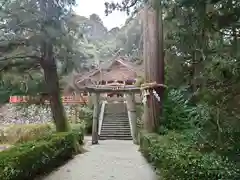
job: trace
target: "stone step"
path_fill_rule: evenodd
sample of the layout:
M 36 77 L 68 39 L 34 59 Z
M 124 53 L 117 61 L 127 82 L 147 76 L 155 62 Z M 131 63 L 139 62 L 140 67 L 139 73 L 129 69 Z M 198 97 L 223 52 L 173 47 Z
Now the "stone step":
M 127 125 L 116 125 L 108 124 L 104 124 L 103 126 L 102 124 L 102 129 L 105 128 L 119 129 L 130 128 L 130 125 L 126 124 Z
M 126 114 L 104 114 L 104 117 L 123 117 L 128 118 L 128 115 Z
M 117 119 L 128 120 L 128 117 L 120 116 L 122 117 L 116 116 L 104 116 L 104 121 L 105 119 L 109 120 L 113 120 Z
M 122 130 L 108 129 L 109 130 L 103 129 L 105 130 L 102 130 L 100 134 L 105 133 L 111 133 L 109 132 L 116 134 L 121 133 L 125 133 L 129 134 L 130 133 L 131 135 L 131 130 L 130 129 L 128 130 Z
M 116 110 L 106 109 L 105 108 L 104 114 L 118 114 L 119 115 L 123 114 L 127 114 L 127 110 L 122 111 L 117 109 Z
M 106 124 L 129 124 L 129 120 L 105 120 L 101 123 Z
M 100 134 L 100 136 L 101 136 L 104 137 L 102 136 L 107 137 L 131 137 L 132 138 L 131 134 L 108 134 L 104 133 L 106 134 Z
M 132 140 L 132 137 L 130 136 L 111 136 L 113 135 L 109 136 L 111 135 L 107 136 L 101 136 L 100 134 L 99 139 L 102 140 Z
M 120 109 L 121 110 L 117 109 L 113 111 L 111 110 L 113 109 L 106 108 L 105 109 L 104 113 L 109 114 L 126 114 L 127 113 L 127 109 L 124 110 L 124 111 Z
M 119 133 L 111 134 L 105 133 L 101 133 L 100 136 L 111 137 L 115 136 L 116 137 L 120 137 L 118 136 L 123 137 L 131 137 L 131 134 L 127 133 L 123 134 L 125 133 Z
M 115 108 L 106 108 L 105 111 L 105 113 L 113 114 L 117 113 L 115 114 L 123 114 L 127 113 L 127 109 Z
M 123 102 L 119 103 L 108 103 L 107 106 L 112 106 L 110 107 L 115 106 L 123 106 L 127 105 Z
M 126 115 L 120 115 L 122 116 L 118 115 L 114 115 L 116 114 L 110 115 L 106 115 L 105 113 L 104 118 L 124 118 L 128 119 L 128 116 Z
M 105 116 L 103 120 L 117 120 L 115 119 L 124 120 L 128 120 L 128 117 L 121 117 L 111 116 L 113 117 L 109 116 Z
M 129 126 L 127 127 L 109 127 L 111 126 L 107 127 L 105 126 L 101 128 L 101 132 L 131 132 L 131 128 Z
M 119 117 L 121 118 L 117 117 L 104 117 L 103 121 L 116 121 L 117 120 L 122 121 L 120 120 L 124 121 L 128 121 L 128 118 L 124 117 Z
M 102 127 L 111 128 L 111 127 L 114 128 L 127 128 L 131 126 L 128 124 L 103 124 Z
M 106 107 L 103 121 L 99 138 L 102 140 L 111 139 L 132 140 L 131 133 L 130 125 L 129 123 L 127 111 L 126 104 L 122 103 L 117 103 L 119 104 L 107 104 Z
M 109 125 L 105 125 L 104 127 L 103 125 L 101 129 L 117 129 L 115 130 L 120 129 L 130 129 L 130 126 L 129 125 L 123 126 L 115 126 Z
M 104 117 L 103 121 L 114 121 L 119 120 L 119 121 L 123 120 L 124 121 L 128 121 L 128 118 L 124 117 Z
M 102 127 L 101 132 L 131 132 L 131 129 L 130 128 L 126 129 L 121 129 L 117 128 L 119 129 L 109 128 L 103 128 Z
M 131 130 L 130 127 L 128 128 L 102 128 L 101 131 L 130 131 Z
M 104 117 L 103 122 L 112 122 L 125 121 L 123 122 L 129 121 L 129 120 L 125 118 L 120 118 L 122 119 L 118 118 L 105 118 Z
M 131 132 L 131 129 L 130 128 L 126 129 L 121 129 L 107 128 L 103 128 L 101 129 L 101 133 L 104 132 L 114 132 L 112 133 L 117 132 L 115 133 L 119 132 L 123 132 L 124 134 L 124 132 L 129 133 Z
M 116 123 L 103 123 L 102 126 L 110 127 L 108 126 L 113 127 L 117 127 L 115 126 L 120 127 L 130 127 L 129 123 L 127 122 L 118 122 Z
M 128 120 L 128 117 L 125 117 L 121 116 L 123 117 L 111 116 L 104 116 L 104 121 L 105 119 L 112 120 L 110 119 L 114 120 L 117 119 L 121 119 Z
M 106 121 L 106 120 L 110 121 L 121 120 L 125 120 L 126 121 L 127 120 L 128 122 L 128 118 L 126 117 L 110 117 L 106 116 L 106 118 L 105 116 L 103 120 Z
M 124 133 L 120 132 L 116 133 L 110 132 L 103 132 L 99 134 L 102 136 L 131 136 L 131 133 Z
M 129 121 L 103 121 L 103 124 L 114 124 L 118 125 L 119 124 L 120 125 L 129 124 Z
M 126 113 L 121 114 L 113 113 L 104 113 L 104 116 L 117 117 L 128 117 L 128 114 Z
M 123 102 L 119 103 L 110 103 L 106 104 L 106 107 L 111 108 L 119 107 L 126 108 L 126 104 Z
M 99 134 L 101 135 L 131 135 L 131 132 L 129 131 L 124 132 L 126 131 L 104 131 Z
M 104 132 L 113 132 L 113 133 L 117 132 L 115 133 L 119 132 L 123 133 L 121 132 L 125 133 L 123 132 L 129 133 L 132 131 L 129 129 L 121 129 L 123 130 L 119 129 L 118 130 L 114 129 L 102 129 L 101 133 Z
M 104 119 L 102 123 L 114 123 L 118 124 L 119 123 L 128 123 L 129 125 L 129 120 L 127 119 Z

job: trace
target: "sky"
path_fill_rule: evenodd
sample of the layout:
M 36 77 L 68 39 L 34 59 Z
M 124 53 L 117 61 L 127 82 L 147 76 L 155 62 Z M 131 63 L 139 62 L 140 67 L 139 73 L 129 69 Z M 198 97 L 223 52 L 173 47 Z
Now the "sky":
M 127 17 L 126 13 L 122 12 L 116 11 L 111 14 L 107 16 L 106 17 L 104 12 L 105 8 L 104 3 L 106 1 L 111 1 L 118 2 L 122 0 L 76 0 L 77 4 L 77 7 L 74 8 L 77 14 L 87 17 L 92 14 L 94 13 L 100 16 L 104 24 L 104 26 L 108 28 L 108 30 L 112 29 L 114 27 L 120 27 L 124 24 Z

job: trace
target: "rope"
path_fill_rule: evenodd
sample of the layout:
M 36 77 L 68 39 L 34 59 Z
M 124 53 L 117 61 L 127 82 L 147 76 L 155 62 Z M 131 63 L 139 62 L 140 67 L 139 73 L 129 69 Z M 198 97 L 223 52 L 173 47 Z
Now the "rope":
M 141 85 L 141 90 L 144 92 L 142 102 L 145 105 L 147 102 L 147 96 L 151 95 L 150 94 L 150 93 L 149 89 L 153 89 L 152 93 L 153 93 L 154 96 L 160 103 L 161 99 L 160 97 L 155 90 L 155 88 L 161 87 L 165 88 L 168 86 L 161 84 L 157 84 L 156 82 L 152 82 L 150 83 L 145 83 Z
M 145 83 L 141 85 L 141 90 L 152 89 L 154 89 L 160 87 L 167 88 L 167 86 L 163 84 L 157 84 L 156 82 L 153 82 L 149 83 Z

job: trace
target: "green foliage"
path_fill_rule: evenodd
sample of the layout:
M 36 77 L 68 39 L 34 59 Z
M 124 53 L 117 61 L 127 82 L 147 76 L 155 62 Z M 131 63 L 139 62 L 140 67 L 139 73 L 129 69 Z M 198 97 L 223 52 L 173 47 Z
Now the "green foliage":
M 177 90 L 171 90 L 167 92 L 166 93 L 165 99 L 164 103 L 163 116 L 164 117 L 162 126 L 163 125 L 166 128 L 170 130 L 181 130 L 191 128 L 192 124 L 191 120 L 189 116 L 189 113 L 193 111 L 194 109 L 189 106 L 187 101 L 186 100 L 183 96 L 182 92 Z
M 165 117 L 161 120 L 162 124 L 161 122 L 162 128 L 161 126 L 160 131 L 165 130 L 163 129 L 170 130 L 174 130 L 179 131 L 189 129 L 201 129 L 210 118 L 211 118 L 208 109 L 207 111 L 208 106 L 201 105 L 195 106 L 191 105 L 188 100 L 186 95 L 184 95 L 186 91 L 182 90 L 171 89 L 167 91 L 166 90 L 164 100 L 163 117 Z
M 1 137 L 0 135 L 0 142 L 8 144 L 24 143 L 25 142 L 33 140 L 38 139 L 45 136 L 50 134 L 53 133 L 53 129 L 52 129 L 51 125 L 47 124 L 22 124 L 20 125 L 12 125 L 3 130 L 2 135 Z
M 87 134 L 91 133 L 92 131 L 92 127 L 93 113 L 93 109 L 92 109 L 88 107 L 82 107 L 80 110 L 80 119 L 84 121 L 85 123 L 85 130 Z
M 237 119 L 227 116 L 226 112 L 222 111 L 220 113 L 220 108 L 217 108 L 206 103 L 202 103 L 194 106 L 189 103 L 184 96 L 184 92 L 177 90 L 170 90 L 167 94 L 165 99 L 164 110 L 164 118 L 161 125 L 163 125 L 159 129 L 159 134 L 164 134 L 168 133 L 168 130 L 172 130 L 181 131 L 191 129 L 198 133 L 195 134 L 195 142 L 201 150 L 203 152 L 208 152 L 215 151 L 220 154 L 229 158 L 234 161 L 239 161 L 238 154 L 239 156 L 239 128 L 237 124 Z M 229 121 L 225 122 L 227 118 Z
M 216 116 L 213 108 L 212 108 L 206 103 L 199 104 L 195 106 L 189 103 L 187 91 L 170 89 L 166 92 L 164 108 L 164 119 L 160 122 L 162 122 L 159 132 L 162 136 L 152 135 L 154 136 L 147 136 L 146 140 L 149 144 L 144 147 L 149 147 L 151 152 L 146 152 L 161 170 L 166 179 L 173 179 L 178 177 L 178 179 L 188 179 L 187 176 L 191 179 L 195 178 L 200 179 L 208 179 L 212 178 L 223 179 L 236 179 L 235 174 L 238 170 L 235 162 L 240 161 L 237 157 L 239 153 L 239 133 L 231 131 L 231 129 L 222 132 L 216 128 L 214 132 L 212 128 L 216 127 L 214 121 Z M 232 177 L 225 176 L 228 171 L 232 173 Z M 217 169 L 223 169 L 218 172 L 214 171 L 215 167 Z M 228 159 L 227 165 L 225 162 L 226 156 Z M 197 170 L 200 174 L 194 172 L 194 168 Z M 207 173 L 207 177 L 203 175 Z M 227 167 L 225 170 L 222 168 Z M 221 172 L 225 172 L 222 175 Z M 153 146 L 154 142 L 156 145 Z
M 0 180 L 17 180 L 21 179 L 28 180 L 34 179 L 37 175 L 46 173 L 52 171 L 56 167 L 60 165 L 65 161 L 71 158 L 76 152 L 76 139 L 82 144 L 83 136 L 80 132 L 77 134 L 73 132 L 69 132 L 65 133 L 59 133 L 44 137 L 40 139 L 22 144 L 16 146 L 0 153 Z
M 239 179 L 239 172 L 236 168 L 232 163 L 213 152 L 209 153 L 201 154 L 198 150 L 194 148 L 194 144 L 187 139 L 185 135 L 173 132 L 168 133 L 170 134 L 164 136 L 160 136 L 156 134 L 143 134 L 140 140 L 140 146 L 141 150 L 148 160 L 154 164 L 161 173 L 162 178 L 169 180 L 190 180 L 195 179 L 202 180 L 221 179 L 234 180 Z
M 81 123 L 71 124 L 70 123 L 71 130 L 74 132 L 79 133 L 77 132 L 84 133 L 85 131 L 85 127 L 86 129 L 85 125 L 86 126 L 84 122 Z

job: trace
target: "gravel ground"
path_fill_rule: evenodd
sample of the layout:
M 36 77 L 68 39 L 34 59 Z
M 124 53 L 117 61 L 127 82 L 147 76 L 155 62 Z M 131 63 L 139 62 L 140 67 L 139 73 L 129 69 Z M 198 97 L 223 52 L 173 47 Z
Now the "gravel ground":
M 138 150 L 138 146 L 134 145 L 131 141 L 124 141 L 114 140 L 100 141 L 98 145 L 90 146 L 90 140 L 89 138 L 86 146 L 87 152 L 77 156 L 72 160 L 68 162 L 68 163 L 46 177 L 42 180 L 157 180 L 155 173 L 149 164 L 145 160 L 141 155 L 141 154 Z

